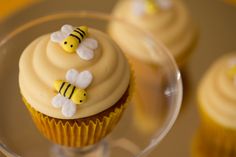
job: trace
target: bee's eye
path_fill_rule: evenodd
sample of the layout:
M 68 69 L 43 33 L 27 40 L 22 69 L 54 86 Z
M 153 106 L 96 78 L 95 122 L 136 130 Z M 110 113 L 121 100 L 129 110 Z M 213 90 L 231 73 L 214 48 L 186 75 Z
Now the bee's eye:
M 86 96 L 85 92 L 84 95 L 85 96 Z
M 71 49 L 73 46 L 74 45 L 70 45 Z
M 65 40 L 64 44 L 66 45 L 67 43 Z
M 82 103 L 82 100 L 80 100 L 80 103 Z

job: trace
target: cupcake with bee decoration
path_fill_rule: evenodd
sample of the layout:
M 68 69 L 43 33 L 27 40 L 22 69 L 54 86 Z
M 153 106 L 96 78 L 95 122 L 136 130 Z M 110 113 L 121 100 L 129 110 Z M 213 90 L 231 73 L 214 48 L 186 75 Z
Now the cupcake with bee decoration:
M 31 114 L 33 120 L 40 132 L 48 139 L 57 144 L 72 147 L 82 147 L 95 144 L 109 134 L 116 125 L 124 112 L 132 91 L 132 79 L 129 64 L 119 48 L 107 35 L 97 30 L 84 26 L 74 27 L 70 25 L 63 25 L 60 31 L 55 32 L 41 36 L 30 43 L 22 53 L 19 64 L 19 83 L 24 102 Z
M 174 57 L 176 61 L 179 66 L 183 66 L 195 45 L 197 37 L 196 29 L 193 23 L 190 15 L 187 8 L 182 0 L 120 0 L 115 7 L 113 11 L 113 15 L 133 24 L 146 31 L 151 33 L 155 39 L 159 40 L 165 44 L 170 51 Z M 120 46 L 126 50 L 128 55 L 141 61 L 148 62 L 148 59 L 145 52 L 137 51 L 140 49 L 140 45 L 138 43 L 132 45 L 125 40 L 135 40 L 136 34 L 126 28 L 118 23 L 112 21 L 109 27 L 109 32 L 114 39 Z
M 146 32 L 149 32 L 156 41 L 161 41 L 170 51 L 170 52 L 181 69 L 183 67 L 191 51 L 195 44 L 197 33 L 196 35 L 196 30 L 188 11 L 183 1 L 181 0 L 119 0 L 113 10 L 113 15 L 127 22 L 136 26 Z M 140 37 L 140 34 L 130 29 L 128 25 L 124 26 L 115 21 L 111 21 L 108 28 L 108 31 L 111 36 L 125 52 L 135 72 L 136 83 L 135 92 L 133 99 L 135 106 L 135 111 L 137 126 L 144 132 L 153 132 L 155 129 L 157 121 L 159 115 L 156 114 L 159 110 L 158 105 L 166 102 L 156 95 L 160 95 L 159 89 L 165 88 L 165 75 L 160 67 L 161 57 L 155 55 L 155 52 L 150 51 L 150 47 L 153 47 L 153 43 L 149 41 L 147 36 Z M 161 52 L 162 50 L 157 49 L 155 50 Z

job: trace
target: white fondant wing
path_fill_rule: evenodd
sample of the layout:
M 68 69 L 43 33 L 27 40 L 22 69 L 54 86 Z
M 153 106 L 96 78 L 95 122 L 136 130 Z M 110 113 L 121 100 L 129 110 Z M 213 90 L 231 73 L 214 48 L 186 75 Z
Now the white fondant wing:
M 77 86 L 76 85 L 76 80 L 79 74 L 79 72 L 78 71 L 74 69 L 71 69 L 67 71 L 66 76 L 66 80 L 73 85 Z
M 229 62 L 229 67 L 231 67 L 236 66 L 236 58 L 232 58 L 234 59 L 230 59 Z
M 66 33 L 66 36 L 69 36 L 72 31 L 74 30 L 73 26 L 66 24 L 62 26 L 61 29 L 61 33 L 62 31 L 65 35 Z
M 144 14 L 145 10 L 145 9 L 144 5 L 145 7 L 144 1 L 140 0 L 133 0 L 133 8 L 134 14 L 139 15 L 139 16 Z
M 90 38 L 85 38 L 81 43 L 77 49 L 76 51 L 77 53 L 80 57 L 81 58 L 85 60 L 91 60 L 94 56 L 94 51 L 98 46 L 97 40 Z
M 72 117 L 76 112 L 76 106 L 73 102 L 68 99 L 67 100 L 62 106 L 62 109 L 61 110 L 62 114 L 66 117 Z
M 76 86 L 79 88 L 84 89 L 88 87 L 91 83 L 93 78 L 92 74 L 88 71 L 82 71 L 77 77 L 76 82 Z
M 69 37 L 69 34 L 73 31 L 73 27 L 70 25 L 64 25 L 61 27 L 61 31 L 58 31 L 51 34 L 51 37 L 50 35 L 51 41 L 52 41 L 56 43 L 61 43 L 68 35 Z
M 62 107 L 63 104 L 67 102 L 66 101 L 67 99 L 60 94 L 57 94 L 57 95 L 53 97 L 52 102 L 51 102 L 53 107 L 58 108 Z
M 92 59 L 94 57 L 94 53 L 92 49 L 90 49 L 85 46 L 81 44 L 80 44 L 76 51 L 78 55 L 79 55 L 81 59 L 86 60 L 87 60 L 87 61 Z
M 90 49 L 95 50 L 98 46 L 97 40 L 96 40 L 92 38 L 85 38 L 82 42 L 81 44 L 85 46 Z
M 61 43 L 67 36 L 67 35 L 59 31 L 52 33 L 50 37 L 52 39 L 50 40 L 56 43 Z
M 171 8 L 173 4 L 172 0 L 157 0 L 158 5 L 159 3 L 160 8 L 165 10 Z

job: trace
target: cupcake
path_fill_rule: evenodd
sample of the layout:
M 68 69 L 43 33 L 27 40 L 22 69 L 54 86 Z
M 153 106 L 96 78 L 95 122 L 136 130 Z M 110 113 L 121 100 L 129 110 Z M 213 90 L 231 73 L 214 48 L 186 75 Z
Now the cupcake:
M 213 151 L 219 152 L 223 156 L 236 156 L 236 122 L 235 124 L 236 116 L 236 53 L 232 53 L 224 56 L 217 60 L 206 73 L 200 83 L 198 90 L 197 96 L 201 118 L 201 129 L 200 133 L 205 144 L 211 147 Z
M 130 62 L 135 73 L 135 82 L 136 80 L 135 92 L 132 100 L 134 103 L 134 116 L 136 125 L 142 132 L 150 134 L 154 132 L 157 128 L 161 126 L 161 123 L 166 111 L 163 112 L 163 115 L 157 114 L 161 110 L 165 110 L 162 105 L 167 103 L 166 96 L 163 94 L 167 86 L 166 74 L 163 70 L 162 66 L 165 61 L 161 55 L 167 50 L 162 48 L 162 46 L 152 48 L 154 43 L 147 36 L 143 36 L 139 31 L 135 30 L 127 24 L 128 25 L 121 24 L 121 22 L 111 21 L 109 26 L 108 31 L 111 36 L 119 45 L 123 50 L 129 59 Z M 190 49 L 193 45 L 195 40 L 196 34 L 194 26 L 193 26 L 188 13 L 185 7 L 181 1 L 159 0 L 158 1 L 152 0 L 122 0 L 114 7 L 113 15 L 131 23 L 135 25 L 143 30 L 152 34 L 154 39 L 163 41 L 173 54 L 179 65 L 183 63 Z M 160 52 L 158 53 L 152 51 L 154 51 Z
M 131 93 L 132 83 L 132 79 L 129 64 L 119 48 L 107 35 L 98 30 L 84 26 L 74 27 L 70 25 L 63 25 L 60 31 L 55 32 L 41 36 L 30 43 L 23 52 L 20 58 L 19 65 L 19 80 L 20 90 L 25 104 L 31 114 L 33 120 L 40 132 L 46 137 L 53 142 L 60 145 L 72 147 L 82 147 L 95 144 L 109 134 L 119 121 L 126 107 Z
M 169 49 L 173 55 L 179 65 L 183 65 L 192 48 L 194 47 L 196 39 L 196 31 L 191 19 L 190 15 L 185 6 L 181 0 L 122 0 L 114 7 L 113 15 L 119 17 L 136 25 L 142 29 L 151 33 L 155 39 L 162 41 Z M 120 25 L 114 22 L 112 22 L 109 27 L 109 31 L 112 37 L 122 46 L 127 47 L 129 46 L 127 42 L 125 43 L 123 39 L 135 39 L 135 35 L 130 31 L 126 30 Z M 129 55 L 140 58 L 143 56 L 138 54 L 128 51 Z M 124 31 L 118 31 L 122 29 Z

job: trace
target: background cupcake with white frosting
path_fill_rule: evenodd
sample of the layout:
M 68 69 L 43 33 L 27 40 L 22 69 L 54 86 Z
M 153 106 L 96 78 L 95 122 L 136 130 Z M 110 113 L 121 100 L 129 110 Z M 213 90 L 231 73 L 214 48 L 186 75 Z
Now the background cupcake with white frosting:
M 113 15 L 121 18 L 141 28 L 146 31 L 150 32 L 154 38 L 163 42 L 167 47 L 173 55 L 179 65 L 183 65 L 195 44 L 197 35 L 195 27 L 193 23 L 190 15 L 184 3 L 180 0 L 122 0 L 118 2 L 113 11 Z M 111 23 L 109 30 L 112 37 L 119 43 L 121 43 L 121 46 L 128 47 L 128 45 L 122 42 L 123 39 L 127 39 L 132 38 L 133 35 L 132 32 L 125 31 L 125 30 L 121 32 L 121 26 L 115 23 Z M 130 52 L 125 52 L 134 57 L 139 58 L 139 60 L 141 55 Z M 135 47 L 132 48 L 135 49 Z
M 126 22 L 134 25 L 144 31 L 149 33 L 158 43 L 162 42 L 167 47 L 179 66 L 183 66 L 187 58 L 195 44 L 197 35 L 196 30 L 185 4 L 180 0 L 120 0 L 113 10 L 113 15 Z M 165 87 L 165 79 L 160 66 L 160 57 L 150 53 L 156 53 L 149 50 L 148 47 L 152 47 L 152 43 L 144 36 L 140 37 L 137 32 L 116 22 L 111 21 L 108 30 L 111 36 L 121 47 L 129 59 L 130 63 L 131 63 L 135 73 L 136 82 L 135 93 L 133 98 L 135 111 L 138 120 L 143 122 L 138 124 L 142 130 L 155 130 L 155 124 L 159 121 L 155 111 L 159 110 L 158 108 L 159 104 L 163 103 L 161 99 L 156 96 L 160 94 L 158 90 Z M 148 108 L 152 108 L 152 110 L 148 110 Z M 146 44 L 139 44 L 144 43 Z

